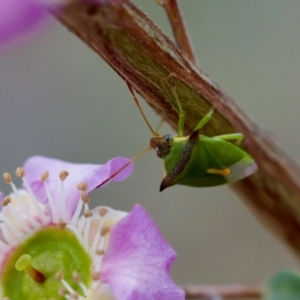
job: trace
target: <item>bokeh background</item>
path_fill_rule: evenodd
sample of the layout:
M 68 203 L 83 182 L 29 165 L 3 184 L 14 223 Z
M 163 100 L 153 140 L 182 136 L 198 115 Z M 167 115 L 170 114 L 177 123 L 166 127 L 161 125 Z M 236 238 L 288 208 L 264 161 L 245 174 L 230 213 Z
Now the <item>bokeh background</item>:
M 6 171 L 12 172 L 30 156 L 39 154 L 75 162 L 101 163 L 115 156 L 133 156 L 148 145 L 150 134 L 139 113 L 123 81 L 106 64 L 100 57 L 53 19 L 49 19 L 46 30 L 35 34 L 27 41 L 0 49 L 0 168 L 2 173 Z M 201 66 L 238 104 L 274 135 L 292 156 L 299 161 L 300 61 L 300 1 L 286 0 L 242 0 L 185 0 L 181 4 Z M 103 204 L 127 211 L 136 203 L 143 205 L 156 221 L 163 234 L 178 253 L 178 259 L 172 269 L 174 280 L 180 284 L 191 284 L 244 282 L 257 283 L 265 280 L 271 274 L 282 268 L 300 267 L 288 249 L 257 221 L 240 199 L 227 186 L 201 189 L 175 186 L 159 194 L 159 185 L 163 170 L 162 161 L 157 158 L 154 152 L 149 152 L 137 161 L 135 171 L 126 182 L 114 183 L 92 193 L 93 205 Z M 164 12 L 153 0 L 137 0 L 137 4 L 171 37 L 171 30 Z M 145 111 L 154 127 L 159 123 L 160 118 L 144 105 Z M 9 192 L 8 186 L 1 182 L 0 189 Z M 161 131 L 166 133 L 171 130 L 164 124 Z

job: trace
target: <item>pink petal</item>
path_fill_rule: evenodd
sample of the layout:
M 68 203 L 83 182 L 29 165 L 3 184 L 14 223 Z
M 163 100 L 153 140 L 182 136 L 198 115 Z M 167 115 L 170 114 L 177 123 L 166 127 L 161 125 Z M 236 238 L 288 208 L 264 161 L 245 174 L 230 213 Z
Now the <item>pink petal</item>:
M 116 224 L 111 233 L 110 240 L 107 252 L 103 259 L 100 271 L 101 275 L 101 281 L 108 284 L 111 288 L 117 300 L 181 300 L 185 298 L 184 291 L 177 287 L 170 277 L 169 273 L 170 267 L 176 258 L 176 253 L 162 236 L 154 222 L 145 210 L 139 205 L 135 205 L 130 214 Z
M 130 160 L 128 158 L 118 157 L 112 159 L 102 165 L 90 164 L 77 164 L 40 156 L 35 156 L 30 158 L 25 162 L 24 167 L 26 174 L 25 176 L 31 188 L 40 202 L 47 203 L 47 198 L 44 186 L 40 179 L 41 175 L 44 171 L 49 171 L 49 178 L 47 179 L 47 183 L 51 192 L 54 201 L 59 201 L 59 198 L 61 182 L 59 178 L 59 173 L 64 170 L 68 171 L 69 175 L 64 182 L 64 187 L 66 202 L 70 215 L 73 214 L 78 202 L 80 195 L 80 193 L 76 186 L 80 183 L 85 182 L 88 186 L 87 193 L 94 189 L 108 178 L 117 170 Z M 134 163 L 132 163 L 123 170 L 115 177 L 111 180 L 120 181 L 124 180 L 133 172 Z
M 8 42 L 20 37 L 34 29 L 45 18 L 47 13 L 45 4 L 42 3 L 42 1 L 34 0 L 0 0 L 0 43 Z

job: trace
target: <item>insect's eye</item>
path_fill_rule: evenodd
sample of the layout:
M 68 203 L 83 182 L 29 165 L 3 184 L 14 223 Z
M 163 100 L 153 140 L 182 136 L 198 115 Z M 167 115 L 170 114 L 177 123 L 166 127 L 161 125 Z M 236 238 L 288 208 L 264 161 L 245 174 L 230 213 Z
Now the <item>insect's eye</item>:
M 168 142 L 171 140 L 171 134 L 167 134 L 165 136 L 164 134 L 164 139 L 167 143 Z

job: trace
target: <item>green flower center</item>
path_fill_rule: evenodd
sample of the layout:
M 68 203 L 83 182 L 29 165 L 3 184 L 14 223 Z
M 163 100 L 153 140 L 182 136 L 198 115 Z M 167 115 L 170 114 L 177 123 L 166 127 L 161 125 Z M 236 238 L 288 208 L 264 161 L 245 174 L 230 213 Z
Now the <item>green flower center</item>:
M 47 300 L 51 298 L 58 299 L 65 299 L 65 296 L 59 296 L 58 292 L 63 286 L 57 275 L 59 273 L 63 274 L 64 280 L 80 295 L 84 296 L 83 292 L 78 283 L 74 281 L 73 274 L 75 272 L 79 274 L 80 280 L 86 287 L 90 286 L 91 281 L 92 263 L 91 257 L 78 240 L 74 233 L 67 228 L 63 229 L 53 226 L 40 230 L 17 247 L 9 256 L 4 266 L 1 278 L 3 290 L 3 295 L 13 300 Z M 30 276 L 27 271 L 17 271 L 16 264 L 20 258 L 27 257 L 28 254 L 31 257 L 30 268 L 37 271 L 40 276 L 45 276 L 45 280 L 35 280 L 34 276 Z

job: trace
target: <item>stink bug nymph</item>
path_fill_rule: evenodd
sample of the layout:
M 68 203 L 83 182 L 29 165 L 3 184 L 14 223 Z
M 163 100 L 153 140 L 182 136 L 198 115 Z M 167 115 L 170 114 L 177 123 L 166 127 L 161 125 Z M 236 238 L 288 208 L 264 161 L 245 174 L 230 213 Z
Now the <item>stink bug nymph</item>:
M 208 113 L 196 126 L 193 132 L 187 136 L 183 135 L 185 115 L 183 111 L 176 91 L 176 87 L 171 87 L 174 96 L 179 110 L 178 135 L 173 137 L 170 134 L 162 135 L 155 133 L 147 121 L 146 122 L 154 135 L 150 140 L 150 145 L 156 152 L 158 157 L 164 160 L 165 173 L 160 186 L 160 191 L 177 184 L 196 187 L 204 187 L 215 186 L 238 181 L 256 172 L 258 168 L 253 158 L 247 153 L 237 146 L 227 141 L 234 141 L 241 142 L 243 138 L 242 133 L 235 133 L 210 137 L 201 135 L 200 129 L 210 120 L 213 114 L 213 108 Z M 136 102 L 138 102 L 132 88 L 128 86 Z M 137 103 L 139 110 L 141 106 Z M 141 115 L 145 118 L 144 114 Z
M 179 112 L 178 135 L 172 137 L 170 134 L 162 135 L 154 131 L 149 123 L 142 110 L 131 86 L 128 84 L 129 89 L 132 94 L 136 104 L 140 111 L 147 125 L 153 134 L 153 136 L 150 140 L 150 147 L 146 149 L 131 160 L 134 160 L 144 152 L 152 148 L 156 151 L 158 157 L 164 160 L 165 173 L 160 186 L 160 191 L 177 184 L 195 187 L 203 187 L 216 186 L 228 183 L 232 183 L 242 179 L 256 172 L 258 168 L 253 158 L 247 153 L 240 148 L 228 141 L 242 142 L 243 134 L 239 133 L 228 134 L 209 137 L 201 134 L 200 130 L 212 117 L 214 110 L 211 108 L 207 115 L 200 120 L 191 134 L 187 136 L 183 135 L 184 127 L 185 115 L 176 91 L 176 87 L 172 87 L 171 89 L 177 104 Z M 125 168 L 129 163 L 120 170 L 118 172 Z M 114 173 L 111 177 L 116 176 Z

